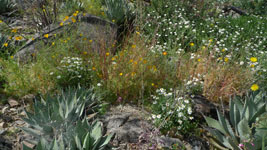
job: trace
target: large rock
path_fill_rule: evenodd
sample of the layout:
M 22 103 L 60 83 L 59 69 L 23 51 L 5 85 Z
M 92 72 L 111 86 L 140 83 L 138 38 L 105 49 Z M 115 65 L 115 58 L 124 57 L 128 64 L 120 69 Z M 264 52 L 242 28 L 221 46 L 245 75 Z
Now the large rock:
M 160 136 L 160 132 L 155 132 L 156 128 L 144 118 L 149 115 L 146 111 L 138 109 L 137 107 L 128 105 L 122 106 L 112 107 L 109 113 L 107 113 L 104 117 L 100 119 L 104 124 L 105 132 L 109 134 L 115 134 L 113 139 L 111 143 L 112 143 L 113 147 L 117 147 L 122 150 L 129 149 L 146 149 L 150 147 L 150 144 L 154 144 L 155 146 L 159 146 L 169 148 L 174 144 L 182 145 L 182 143 L 179 139 L 171 138 L 163 136 Z
M 93 51 L 98 51 L 98 52 L 102 49 L 106 50 L 107 48 L 111 48 L 113 43 L 116 41 L 117 35 L 117 29 L 118 27 L 113 23 L 109 21 L 105 20 L 93 15 L 86 14 L 84 15 L 79 15 L 77 18 L 78 21 L 73 25 L 70 19 L 63 24 L 65 24 L 64 26 L 60 26 L 58 22 L 58 24 L 53 24 L 43 29 L 42 34 L 37 34 L 34 36 L 34 40 L 31 39 L 27 41 L 25 45 L 21 47 L 19 51 L 14 55 L 14 58 L 19 60 L 20 61 L 24 62 L 30 59 L 32 55 L 33 54 L 37 52 L 38 52 L 41 42 L 47 43 L 48 42 L 50 38 L 54 37 L 54 33 L 55 34 L 59 35 L 65 32 L 69 32 L 69 30 L 76 30 L 78 34 L 82 34 L 84 38 L 86 38 L 92 40 L 91 47 Z M 45 36 L 43 35 L 48 34 L 49 34 L 48 40 Z M 72 25 L 67 25 L 68 23 Z

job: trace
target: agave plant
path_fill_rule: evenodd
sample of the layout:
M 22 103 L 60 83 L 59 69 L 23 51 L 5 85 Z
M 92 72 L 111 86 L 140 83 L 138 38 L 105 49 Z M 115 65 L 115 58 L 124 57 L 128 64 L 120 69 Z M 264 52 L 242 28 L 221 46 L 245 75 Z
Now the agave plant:
M 99 105 L 97 105 L 99 97 L 94 94 L 93 89 L 86 89 L 79 87 L 75 89 L 70 88 L 65 91 L 62 90 L 62 93 L 55 97 L 47 96 L 46 99 L 42 98 L 38 101 L 35 102 L 34 107 L 34 113 L 26 112 L 28 118 L 24 118 L 24 121 L 28 123 L 31 126 L 28 128 L 25 127 L 21 129 L 29 133 L 37 139 L 37 141 L 33 141 L 32 144 L 37 144 L 41 137 L 45 138 L 49 143 L 53 139 L 58 139 L 63 136 L 64 142 L 71 140 L 76 124 L 85 113 L 86 109 L 88 111 L 86 113 L 95 113 L 97 110 Z
M 113 135 L 103 136 L 102 135 L 102 127 L 100 123 L 99 122 L 95 122 L 91 125 L 89 125 L 85 118 L 83 121 L 78 120 L 77 124 L 74 129 L 70 136 L 70 140 L 66 142 L 63 135 L 61 135 L 59 139 L 53 139 L 53 141 L 49 142 L 46 139 L 42 138 L 40 140 L 36 147 L 37 150 L 71 150 L 75 149 L 82 150 L 102 150 L 106 147 Z M 30 148 L 25 145 L 23 145 L 23 150 L 31 150 L 31 148 Z
M 119 25 L 123 24 L 126 20 L 131 20 L 133 18 L 133 14 L 132 7 L 126 0 L 105 0 L 106 9 L 105 13 L 110 20 L 114 21 Z
M 14 9 L 15 9 L 16 5 L 17 4 L 15 4 L 10 0 L 0 0 L 0 15 L 6 15 L 6 14 L 11 12 L 11 14 Z
M 205 117 L 206 121 L 210 127 L 215 129 L 208 129 L 210 132 L 216 139 L 211 142 L 222 149 L 227 149 L 225 148 L 234 149 L 240 149 L 240 145 L 248 149 L 252 149 L 256 150 L 261 148 L 262 143 L 267 142 L 267 138 L 265 138 L 265 133 L 260 131 L 258 127 L 254 128 L 254 124 L 259 117 L 267 111 L 266 98 L 266 93 L 262 92 L 255 93 L 250 93 L 246 95 L 244 103 L 242 102 L 241 97 L 236 96 L 230 100 L 230 122 L 224 118 L 222 114 L 217 110 L 218 121 L 209 117 Z

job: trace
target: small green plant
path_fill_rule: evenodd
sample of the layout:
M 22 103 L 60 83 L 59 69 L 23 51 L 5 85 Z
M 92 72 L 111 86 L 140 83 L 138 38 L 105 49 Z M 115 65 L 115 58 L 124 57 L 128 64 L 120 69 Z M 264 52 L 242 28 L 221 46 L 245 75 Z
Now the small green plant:
M 92 71 L 90 67 L 89 69 L 90 60 L 85 66 L 85 64 L 82 59 L 83 58 L 75 57 L 65 57 L 61 60 L 60 65 L 58 68 L 59 72 L 57 76 L 56 77 L 60 85 L 64 87 L 65 86 L 76 86 L 78 85 L 89 86 L 91 82 L 90 79 L 91 79 Z M 53 72 L 49 73 L 52 75 L 55 73 Z
M 222 147 L 233 149 L 241 149 L 239 148 L 248 149 L 256 149 L 254 150 L 260 149 L 262 144 L 267 142 L 267 138 L 265 138 L 267 132 L 263 132 L 258 128 L 253 127 L 253 125 L 256 121 L 256 119 L 266 112 L 266 93 L 258 91 L 254 93 L 248 93 L 245 97 L 244 104 L 242 101 L 241 97 L 235 96 L 230 102 L 230 122 L 226 119 L 223 116 L 219 111 L 217 111 L 218 121 L 209 117 L 205 117 L 206 121 L 210 127 L 215 129 L 209 129 L 210 133 L 217 139 L 212 141 L 213 144 Z
M 15 10 L 16 4 L 14 3 L 10 0 L 0 0 L 0 15 L 11 15 L 7 13 L 11 13 L 12 15 L 12 11 Z
M 46 141 L 51 142 L 52 139 L 57 139 L 63 136 L 63 141 L 67 143 L 72 140 L 72 136 L 76 131 L 74 130 L 77 122 L 85 115 L 96 113 L 99 108 L 97 104 L 99 102 L 99 98 L 93 91 L 93 89 L 85 89 L 81 87 L 76 88 L 78 89 L 68 88 L 66 91 L 62 90 L 62 93 L 56 96 L 49 95 L 44 98 L 42 98 L 34 103 L 34 113 L 27 112 L 27 118 L 24 118 L 24 121 L 30 125 L 30 128 L 25 128 L 27 127 L 21 128 L 26 132 L 30 133 L 33 136 L 39 140 L 42 136 Z M 37 144 L 36 140 L 34 144 Z
M 105 0 L 105 2 L 106 8 L 105 13 L 108 18 L 109 19 L 114 22 L 115 22 L 119 25 L 124 24 L 126 20 L 127 21 L 132 20 L 133 16 L 132 7 L 126 0 Z

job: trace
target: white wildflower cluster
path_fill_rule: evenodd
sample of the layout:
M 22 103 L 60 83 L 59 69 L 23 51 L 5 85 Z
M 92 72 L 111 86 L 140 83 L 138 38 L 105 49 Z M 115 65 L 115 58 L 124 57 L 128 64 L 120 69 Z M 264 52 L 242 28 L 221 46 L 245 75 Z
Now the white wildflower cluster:
M 192 120 L 195 118 L 192 116 L 192 112 L 193 113 L 190 100 L 185 97 L 181 96 L 174 96 L 179 92 L 171 90 L 170 88 L 169 93 L 165 88 L 161 88 L 156 90 L 157 95 L 153 95 L 151 96 L 153 99 L 153 103 L 152 107 L 153 109 L 153 113 L 149 119 L 151 119 L 153 123 L 157 125 L 161 128 L 165 128 L 166 129 L 170 127 L 175 127 L 179 130 L 180 130 L 184 129 L 187 124 Z
M 62 75 L 63 76 L 65 77 L 65 80 L 76 80 L 80 82 L 82 78 L 84 78 L 85 75 L 88 75 L 88 71 L 90 71 L 90 69 L 86 68 L 82 59 L 83 58 L 75 57 L 65 57 L 61 60 L 60 64 L 62 64 L 58 67 L 59 71 L 60 69 L 61 75 L 57 76 L 57 79 L 60 79 Z M 88 65 L 90 63 L 89 61 Z M 69 79 L 66 79 L 67 78 Z
M 205 75 L 197 74 L 197 76 L 193 76 L 191 75 L 189 80 L 184 80 L 184 84 L 187 91 L 188 92 L 195 94 L 201 93 L 203 89 L 204 79 Z

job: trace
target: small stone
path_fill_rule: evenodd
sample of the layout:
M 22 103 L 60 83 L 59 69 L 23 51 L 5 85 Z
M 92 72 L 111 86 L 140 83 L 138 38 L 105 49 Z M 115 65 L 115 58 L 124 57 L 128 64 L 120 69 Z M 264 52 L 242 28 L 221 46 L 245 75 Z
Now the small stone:
M 7 100 L 9 101 L 8 102 L 11 107 L 14 107 L 19 105 L 19 103 L 15 100 L 11 98 Z
M 24 121 L 19 120 L 14 122 L 17 123 L 15 124 L 21 125 L 25 123 Z
M 5 106 L 2 110 L 2 114 L 4 114 L 9 107 L 7 106 Z
M 5 122 L 1 122 L 0 124 L 0 128 L 6 128 L 7 126 L 7 124 Z
M 9 110 L 14 112 L 18 110 L 17 109 L 13 108 L 12 108 Z

